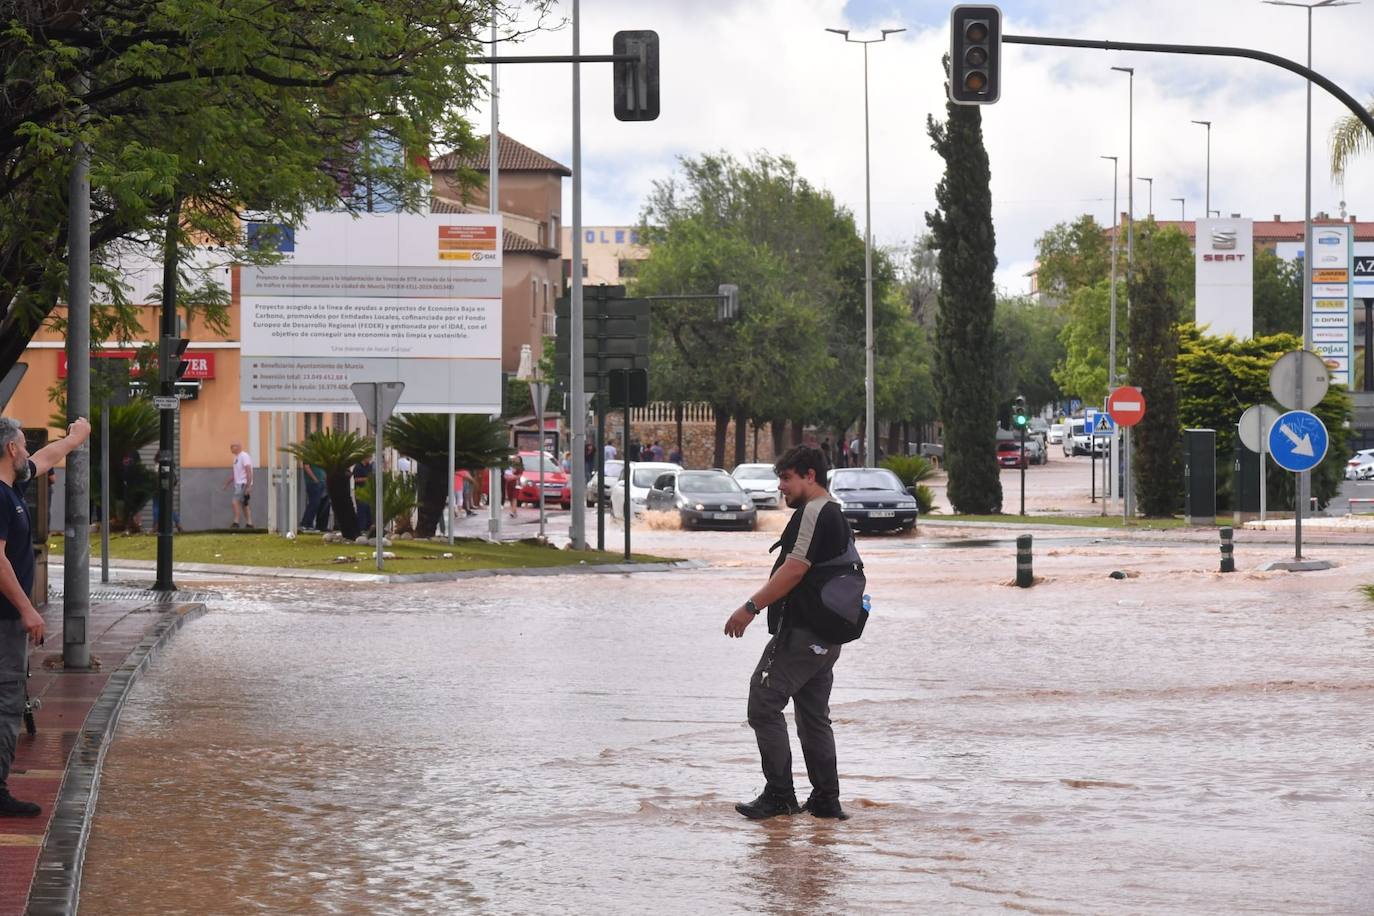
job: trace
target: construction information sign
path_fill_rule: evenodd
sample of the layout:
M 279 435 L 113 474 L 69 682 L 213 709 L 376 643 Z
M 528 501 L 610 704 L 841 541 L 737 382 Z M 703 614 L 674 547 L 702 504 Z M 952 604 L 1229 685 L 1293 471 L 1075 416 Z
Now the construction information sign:
M 237 268 L 241 313 L 241 399 L 244 409 L 340 412 L 359 410 L 349 385 L 356 382 L 405 382 L 397 412 L 500 413 L 500 376 L 502 260 L 499 219 L 483 214 L 374 214 L 318 213 L 294 233 L 293 243 L 280 264 Z

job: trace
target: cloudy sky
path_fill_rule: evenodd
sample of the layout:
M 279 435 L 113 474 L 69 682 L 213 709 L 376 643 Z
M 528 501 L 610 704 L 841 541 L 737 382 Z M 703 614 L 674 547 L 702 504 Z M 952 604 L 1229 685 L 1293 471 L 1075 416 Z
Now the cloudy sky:
M 654 29 L 661 35 L 663 115 L 653 123 L 619 123 L 612 116 L 610 65 L 583 66 L 583 222 L 587 225 L 633 224 L 652 181 L 671 175 L 679 158 L 723 149 L 741 157 L 759 149 L 792 157 L 809 180 L 830 190 L 862 223 L 864 207 L 862 49 L 824 30 L 847 27 L 857 38 L 903 26 L 907 31 L 869 49 L 874 236 L 879 245 L 903 245 L 922 232 L 943 167 L 924 131 L 928 112 L 944 118 L 942 55 L 948 43 L 949 3 L 909 0 L 581 0 L 583 53 L 608 53 L 615 30 Z M 999 285 L 1010 293 L 1025 292 L 1036 239 L 1047 227 L 1086 212 L 1109 224 L 1112 210 L 1112 165 L 1100 155 L 1120 155 L 1119 210 L 1127 210 L 1127 77 L 1110 67 L 1135 66 L 1134 175 L 1153 177 L 1153 210 L 1159 218 L 1177 218 L 1184 196 L 1189 219 L 1203 214 L 1206 132 L 1191 119 L 1212 120 L 1211 207 L 1256 218 L 1302 218 L 1303 198 L 1305 81 L 1268 64 L 1234 59 L 1006 45 L 1001 102 L 984 108 L 984 133 L 991 160 Z M 1003 0 L 1007 34 L 1251 47 L 1300 61 L 1305 57 L 1305 11 L 1248 0 L 1020 0 Z M 571 165 L 570 66 L 540 64 L 501 68 L 501 129 L 523 142 Z M 1366 103 L 1374 96 L 1374 64 L 1359 42 L 1374 35 L 1374 1 L 1313 13 L 1314 67 Z M 1313 210 L 1335 214 L 1346 200 L 1348 212 L 1374 221 L 1374 154 L 1357 161 L 1342 187 L 1331 181 L 1327 155 L 1329 130 L 1345 109 L 1318 87 L 1313 94 Z M 570 27 L 526 38 L 517 53 L 570 53 Z M 1150 186 L 1137 180 L 1135 210 L 1143 218 Z M 564 224 L 572 223 L 571 182 L 565 182 Z M 490 116 L 484 108 L 472 114 L 484 132 Z

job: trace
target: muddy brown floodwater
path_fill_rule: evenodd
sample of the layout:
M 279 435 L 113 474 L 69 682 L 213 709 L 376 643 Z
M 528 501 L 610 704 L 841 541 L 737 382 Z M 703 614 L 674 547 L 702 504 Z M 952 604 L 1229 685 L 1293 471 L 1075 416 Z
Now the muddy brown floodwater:
M 606 577 L 505 578 L 395 587 L 219 582 L 210 614 L 182 630 L 134 690 L 108 756 L 85 868 L 82 913 L 1070 913 L 1374 913 L 1374 727 L 1374 608 L 1355 588 L 1374 579 L 1368 548 L 1322 548 L 1341 568 L 1316 574 L 1215 573 L 1216 544 L 1092 543 L 1037 533 L 1037 587 L 1015 590 L 1011 548 L 928 549 L 936 535 L 863 541 L 876 612 L 867 634 L 839 662 L 833 706 L 848 823 L 819 822 L 807 816 L 753 824 L 731 810 L 761 787 L 755 747 L 744 717 L 746 682 L 766 637 L 757 623 L 740 642 L 720 635 L 725 616 L 761 582 L 770 535 L 644 531 L 641 548 L 702 554 L 719 564 L 707 570 Z M 1242 542 L 1237 555 L 1244 568 L 1292 549 Z

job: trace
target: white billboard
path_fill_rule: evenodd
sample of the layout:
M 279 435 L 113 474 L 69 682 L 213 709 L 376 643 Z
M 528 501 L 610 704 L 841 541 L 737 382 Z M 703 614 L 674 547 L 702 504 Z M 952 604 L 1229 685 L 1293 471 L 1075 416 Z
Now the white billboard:
M 464 214 L 316 213 L 301 228 L 276 241 L 285 259 L 275 266 L 239 268 L 241 362 L 240 391 L 244 410 L 360 411 L 349 386 L 358 381 L 405 381 L 398 412 L 499 413 L 501 402 L 501 230 L 499 217 Z
M 1249 219 L 1200 219 L 1196 221 L 1195 271 L 1196 281 L 1196 320 L 1210 335 L 1232 335 L 1241 339 L 1249 339 L 1253 334 L 1253 222 Z

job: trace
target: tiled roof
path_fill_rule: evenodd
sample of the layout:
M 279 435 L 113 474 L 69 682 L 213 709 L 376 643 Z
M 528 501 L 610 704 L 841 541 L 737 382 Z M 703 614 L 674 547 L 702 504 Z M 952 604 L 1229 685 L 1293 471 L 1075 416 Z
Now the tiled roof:
M 430 213 L 439 214 L 459 214 L 482 213 L 489 212 L 485 209 L 476 210 L 456 201 L 447 198 L 431 197 Z
M 572 172 L 565 166 L 504 134 L 499 133 L 499 168 L 500 172 L 521 171 L 551 172 L 564 176 L 571 176 Z M 481 172 L 489 172 L 489 139 L 484 137 L 478 150 L 470 155 L 460 157 L 453 153 L 448 153 L 435 158 L 431 163 L 431 171 L 451 171 L 461 167 Z

